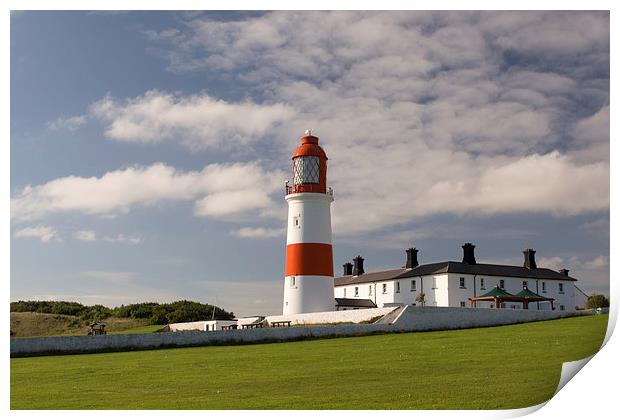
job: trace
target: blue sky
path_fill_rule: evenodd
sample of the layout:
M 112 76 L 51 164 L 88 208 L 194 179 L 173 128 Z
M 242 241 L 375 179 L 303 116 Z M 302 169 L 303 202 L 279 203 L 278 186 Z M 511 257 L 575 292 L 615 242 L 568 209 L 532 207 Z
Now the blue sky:
M 112 305 L 140 301 L 187 299 L 216 303 L 241 315 L 281 311 L 286 212 L 282 185 L 290 176 L 290 157 L 303 131 L 311 126 L 329 155 L 328 183 L 336 190 L 333 216 L 335 272 L 356 254 L 364 255 L 368 271 L 403 265 L 406 247 L 417 246 L 421 263 L 460 259 L 463 242 L 475 242 L 478 261 L 521 264 L 523 248 L 536 248 L 539 266 L 570 269 L 585 292 L 609 292 L 609 14 L 604 12 L 465 12 L 334 13 L 152 12 L 126 13 L 28 12 L 11 15 L 11 299 L 65 299 Z

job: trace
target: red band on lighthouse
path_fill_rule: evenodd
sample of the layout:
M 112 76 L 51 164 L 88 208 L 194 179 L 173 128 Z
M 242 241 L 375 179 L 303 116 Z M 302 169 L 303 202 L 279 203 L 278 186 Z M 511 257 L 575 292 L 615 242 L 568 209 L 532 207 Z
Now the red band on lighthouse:
M 299 243 L 297 244 L 289 244 L 286 248 L 286 257 L 285 276 L 302 275 L 311 275 L 328 276 L 333 277 L 333 261 L 332 248 L 331 244 L 311 243 Z

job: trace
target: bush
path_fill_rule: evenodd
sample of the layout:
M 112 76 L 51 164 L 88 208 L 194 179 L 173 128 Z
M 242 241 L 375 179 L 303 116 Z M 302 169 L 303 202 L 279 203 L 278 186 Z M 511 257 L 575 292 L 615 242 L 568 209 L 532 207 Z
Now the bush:
M 594 294 L 590 296 L 589 296 L 586 303 L 586 308 L 589 309 L 604 308 L 609 307 L 609 300 L 603 295 L 598 294 Z
M 10 307 L 11 312 L 33 312 L 75 316 L 84 321 L 99 321 L 112 316 L 122 318 L 149 319 L 152 324 L 163 324 L 207 320 L 212 318 L 219 319 L 234 319 L 234 314 L 216 306 L 184 300 L 165 304 L 150 302 L 124 305 L 111 309 L 101 305 L 86 306 L 76 302 L 52 301 L 25 301 L 11 302 Z

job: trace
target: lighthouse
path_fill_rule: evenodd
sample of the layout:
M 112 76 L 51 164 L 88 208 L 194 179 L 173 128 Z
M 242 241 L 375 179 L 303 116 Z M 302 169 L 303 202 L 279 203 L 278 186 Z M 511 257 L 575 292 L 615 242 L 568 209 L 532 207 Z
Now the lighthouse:
M 301 144 L 292 156 L 293 184 L 289 185 L 288 180 L 285 190 L 285 199 L 288 204 L 287 238 L 283 311 L 283 315 L 314 312 L 333 311 L 335 308 L 333 274 L 333 263 L 330 207 L 333 200 L 333 191 L 326 185 L 327 165 L 327 155 L 319 144 L 319 139 L 308 130 L 301 139 Z

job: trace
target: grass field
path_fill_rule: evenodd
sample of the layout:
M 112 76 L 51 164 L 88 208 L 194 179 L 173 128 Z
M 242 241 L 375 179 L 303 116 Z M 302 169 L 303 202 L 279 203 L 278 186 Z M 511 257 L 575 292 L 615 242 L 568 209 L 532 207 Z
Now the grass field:
M 451 331 L 392 334 L 269 344 L 188 348 L 101 354 L 39 357 L 11 359 L 11 409 L 22 409 L 351 409 L 504 409 L 525 407 L 543 402 L 553 395 L 559 380 L 562 362 L 585 358 L 599 349 L 607 327 L 608 316 L 589 316 L 509 326 Z
M 89 330 L 89 322 L 74 316 L 41 313 L 25 312 L 10 312 L 10 329 L 15 333 L 15 337 L 53 336 L 64 335 L 86 335 Z M 125 333 L 136 333 L 153 332 L 164 327 L 160 325 L 158 326 L 148 325 L 150 320 L 144 319 L 118 318 L 108 318 L 103 320 L 106 322 L 106 330 L 110 333 L 114 334 Z
M 108 334 L 137 334 L 150 333 L 159 332 L 166 326 L 162 325 L 148 325 L 127 329 L 126 330 L 112 331 L 108 332 Z

